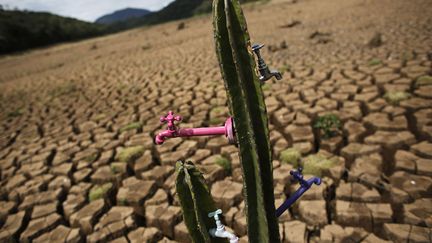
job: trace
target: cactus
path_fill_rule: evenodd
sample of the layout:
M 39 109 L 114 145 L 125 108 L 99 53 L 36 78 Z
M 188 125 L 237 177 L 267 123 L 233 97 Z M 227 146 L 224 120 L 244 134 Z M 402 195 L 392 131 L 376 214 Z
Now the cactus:
M 250 242 L 280 242 L 278 225 L 275 213 L 273 185 L 272 164 L 271 152 L 270 148 L 268 123 L 262 88 L 256 73 L 256 66 L 251 47 L 245 19 L 238 0 L 213 0 L 213 19 L 214 35 L 217 55 L 226 89 L 230 111 L 233 116 L 243 174 L 244 191 L 248 229 L 248 237 Z
M 176 190 L 182 209 L 184 221 L 187 227 L 193 242 L 213 242 L 217 243 L 228 242 L 227 240 L 220 238 L 214 238 L 209 235 L 209 229 L 215 227 L 214 220 L 208 217 L 208 213 L 216 210 L 214 202 L 204 181 L 204 179 L 200 171 L 194 166 L 192 162 L 188 162 L 178 161 L 176 164 Z

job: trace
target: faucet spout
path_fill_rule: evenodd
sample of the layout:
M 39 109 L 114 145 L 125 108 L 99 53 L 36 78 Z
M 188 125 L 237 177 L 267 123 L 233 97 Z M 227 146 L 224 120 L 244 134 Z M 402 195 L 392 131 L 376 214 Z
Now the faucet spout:
M 214 228 L 213 228 L 209 230 L 209 233 L 212 237 L 225 238 L 229 239 L 230 243 L 238 243 L 239 239 L 238 237 L 228 231 L 227 231 L 223 228 L 222 230 Z
M 155 136 L 154 143 L 158 145 L 160 145 L 164 143 L 167 138 L 171 138 L 176 137 L 177 130 L 166 130 L 164 131 L 159 133 Z
M 220 209 L 217 210 L 209 213 L 208 216 L 209 217 L 211 218 L 212 216 L 215 220 L 216 226 L 216 228 L 213 228 L 209 229 L 209 233 L 212 237 L 225 238 L 229 239 L 230 241 L 230 243 L 238 243 L 239 239 L 238 237 L 228 231 L 225 230 L 225 226 L 222 223 L 219 218 L 219 214 L 222 214 L 222 210 Z

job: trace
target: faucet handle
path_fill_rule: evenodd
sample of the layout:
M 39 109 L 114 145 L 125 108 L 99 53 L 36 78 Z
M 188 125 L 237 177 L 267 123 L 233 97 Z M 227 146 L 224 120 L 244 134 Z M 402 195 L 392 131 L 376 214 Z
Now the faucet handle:
M 305 180 L 303 175 L 302 172 L 303 168 L 301 167 L 300 167 L 296 170 L 291 170 L 290 173 L 293 176 L 294 180 L 298 181 L 301 186 L 308 188 L 314 183 L 314 184 L 319 185 L 321 184 L 321 178 L 317 177 L 313 177 L 307 180 Z
M 211 218 L 211 217 L 215 217 L 216 220 L 216 216 L 218 219 L 218 215 L 221 214 L 222 214 L 222 210 L 221 209 L 217 209 L 216 211 L 208 213 L 208 217 Z
M 305 183 L 305 182 L 302 172 L 303 168 L 301 167 L 300 167 L 296 170 L 291 170 L 290 173 L 293 177 L 295 181 L 297 181 L 301 184 Z
M 255 53 L 258 52 L 259 52 L 259 51 L 263 46 L 264 48 L 264 44 L 259 44 L 257 43 L 252 45 L 252 49 Z
M 174 116 L 174 113 L 171 111 L 169 111 L 167 115 L 164 117 L 165 116 L 160 117 L 160 122 L 163 123 L 167 123 L 168 125 L 168 129 L 171 130 L 175 130 L 176 128 L 174 122 L 175 121 L 181 121 L 182 119 L 182 117 L 180 116 Z

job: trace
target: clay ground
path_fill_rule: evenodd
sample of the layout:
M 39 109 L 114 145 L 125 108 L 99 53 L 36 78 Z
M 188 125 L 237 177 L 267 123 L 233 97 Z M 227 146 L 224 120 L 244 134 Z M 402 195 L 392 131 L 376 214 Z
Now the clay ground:
M 174 188 L 174 162 L 179 159 L 189 159 L 196 163 L 204 173 L 218 206 L 224 210 L 224 223 L 246 242 L 246 220 L 243 214 L 241 171 L 236 148 L 221 137 L 211 138 L 171 139 L 162 146 L 152 145 L 152 136 L 161 129 L 158 118 L 171 110 L 184 117 L 181 127 L 196 127 L 222 124 L 227 115 L 226 96 L 215 54 L 210 15 L 184 20 L 186 28 L 178 30 L 179 21 L 74 43 L 64 44 L 0 58 L 0 171 L 1 179 L 0 202 L 0 242 L 20 241 L 49 242 L 101 242 L 190 241 L 181 214 Z M 269 116 L 274 160 L 275 193 L 278 205 L 298 187 L 290 183 L 289 171 L 293 166 L 280 161 L 280 152 L 293 146 L 305 156 L 320 153 L 315 159 L 331 158 L 334 167 L 322 169 L 323 185 L 313 188 L 287 213 L 280 218 L 280 233 L 285 242 L 381 242 L 385 240 L 401 242 L 432 242 L 432 0 L 340 0 L 326 1 L 314 0 L 294 1 L 273 0 L 266 4 L 244 5 L 252 41 L 267 44 L 262 54 L 268 65 L 283 71 L 284 79 L 264 85 Z M 316 117 L 327 113 L 337 114 L 343 122 L 342 132 L 331 139 L 324 140 L 313 126 Z M 232 172 L 215 163 L 221 155 L 232 162 Z

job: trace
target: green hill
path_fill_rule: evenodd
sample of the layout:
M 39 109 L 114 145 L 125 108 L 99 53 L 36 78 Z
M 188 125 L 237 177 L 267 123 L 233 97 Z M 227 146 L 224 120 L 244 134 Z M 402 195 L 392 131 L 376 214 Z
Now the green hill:
M 24 11 L 20 11 L 0 10 L 0 54 L 9 53 L 66 41 L 72 41 L 104 34 L 107 30 L 101 25 L 95 24 L 77 20 L 72 18 L 68 18 L 48 13 L 44 13 Z
M 71 18 L 63 17 L 48 13 L 12 10 L 2 10 L 0 4 L 0 54 L 15 52 L 62 42 L 79 40 L 82 39 L 125 30 L 141 26 L 151 25 L 191 17 L 197 15 L 211 12 L 212 4 L 212 0 L 175 0 L 167 6 L 159 11 L 151 13 L 141 17 L 137 17 L 122 21 L 106 25 L 86 22 Z M 261 1 L 259 0 L 239 0 L 243 2 Z
M 127 21 L 118 22 L 110 25 L 110 29 L 113 31 L 123 30 L 145 25 L 151 25 L 156 24 L 182 19 L 188 18 L 193 16 L 208 13 L 210 13 L 212 9 L 212 0 L 175 0 L 168 5 L 164 8 L 156 12 L 151 13 L 139 18 L 134 18 Z M 267 1 L 265 0 L 240 0 L 242 3 L 258 1 Z

